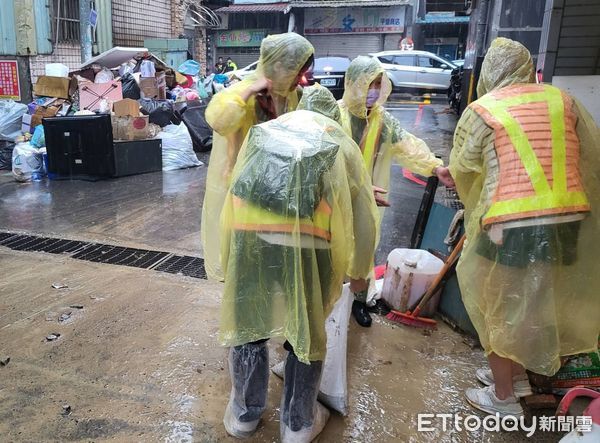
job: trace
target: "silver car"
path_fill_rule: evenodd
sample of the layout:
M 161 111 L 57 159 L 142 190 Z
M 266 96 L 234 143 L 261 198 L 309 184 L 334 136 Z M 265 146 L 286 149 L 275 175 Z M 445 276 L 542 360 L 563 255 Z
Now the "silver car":
M 451 71 L 457 67 L 453 63 L 438 56 L 432 53 L 424 51 L 385 51 L 380 53 L 371 54 L 371 56 L 376 58 L 382 63 L 393 85 L 394 89 L 419 89 L 435 91 L 447 91 L 450 86 Z

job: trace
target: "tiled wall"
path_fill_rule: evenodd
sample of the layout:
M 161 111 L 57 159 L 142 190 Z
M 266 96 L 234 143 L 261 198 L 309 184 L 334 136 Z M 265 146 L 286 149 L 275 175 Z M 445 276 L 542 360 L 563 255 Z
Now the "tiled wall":
M 53 54 L 49 55 L 39 55 L 30 57 L 30 67 L 32 84 L 36 84 L 37 78 L 45 73 L 45 65 L 48 63 L 61 63 L 67 65 L 72 70 L 78 67 L 81 63 L 81 50 L 79 44 L 65 43 L 59 43 L 54 49 Z

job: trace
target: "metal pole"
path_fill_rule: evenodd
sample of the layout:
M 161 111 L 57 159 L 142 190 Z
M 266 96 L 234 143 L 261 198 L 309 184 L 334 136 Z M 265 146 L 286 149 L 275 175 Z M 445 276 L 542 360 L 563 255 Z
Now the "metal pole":
M 90 21 L 91 4 L 89 0 L 79 0 L 80 37 L 81 53 L 82 62 L 85 62 L 92 58 L 92 37 Z

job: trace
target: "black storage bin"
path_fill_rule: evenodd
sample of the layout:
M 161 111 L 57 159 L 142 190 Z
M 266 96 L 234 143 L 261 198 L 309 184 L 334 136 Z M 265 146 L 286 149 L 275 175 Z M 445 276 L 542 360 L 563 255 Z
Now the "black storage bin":
M 48 174 L 50 179 L 74 179 L 93 180 L 160 171 L 162 170 L 162 141 L 158 139 L 113 142 L 111 116 L 99 115 L 45 118 L 43 121 L 48 159 Z
M 149 139 L 147 140 L 125 141 L 118 141 L 114 142 L 115 171 L 114 176 L 116 177 L 162 171 L 162 140 L 158 139 Z

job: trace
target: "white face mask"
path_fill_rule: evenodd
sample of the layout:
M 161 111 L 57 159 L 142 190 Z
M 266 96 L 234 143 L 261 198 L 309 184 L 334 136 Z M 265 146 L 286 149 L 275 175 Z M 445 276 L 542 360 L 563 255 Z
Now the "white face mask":
M 369 108 L 373 107 L 379 98 L 380 94 L 380 89 L 378 88 L 370 88 L 368 91 L 366 101 L 366 107 Z

